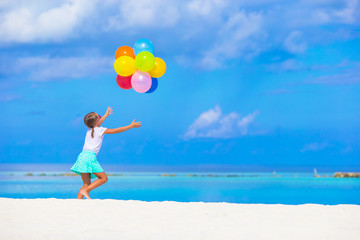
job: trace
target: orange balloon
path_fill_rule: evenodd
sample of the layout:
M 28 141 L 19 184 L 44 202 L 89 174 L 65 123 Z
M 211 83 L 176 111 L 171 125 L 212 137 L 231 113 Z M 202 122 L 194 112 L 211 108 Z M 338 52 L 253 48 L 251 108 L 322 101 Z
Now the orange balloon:
M 134 59 L 135 59 L 135 56 L 134 51 L 131 47 L 127 46 L 123 46 L 119 47 L 116 51 L 115 55 L 115 59 L 119 58 L 121 56 L 128 56 Z

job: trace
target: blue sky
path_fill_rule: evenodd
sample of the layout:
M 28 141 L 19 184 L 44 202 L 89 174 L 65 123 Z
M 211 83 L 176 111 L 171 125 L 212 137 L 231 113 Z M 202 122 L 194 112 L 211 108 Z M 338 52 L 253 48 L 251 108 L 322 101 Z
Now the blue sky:
M 0 106 L 3 111 L 0 163 L 63 163 L 72 165 L 83 146 L 86 130 L 82 119 L 88 112 L 95 111 L 103 116 L 108 106 L 112 106 L 115 112 L 104 122 L 103 127 L 114 128 L 128 124 L 135 118 L 144 124 L 141 128 L 115 135 L 106 135 L 98 158 L 102 164 L 172 166 L 219 166 L 282 170 L 316 169 L 325 171 L 348 170 L 358 171 L 360 166 L 360 102 L 360 4 L 358 0 L 338 1 L 327 0 L 281 1 L 204 1 L 200 0 L 186 1 L 145 0 L 133 1 L 1 1 L 0 10 Z M 139 38 L 149 38 L 155 45 L 155 56 L 165 59 L 168 71 L 159 80 L 158 90 L 151 94 L 139 94 L 132 90 L 122 90 L 117 85 L 113 63 L 116 49 L 123 45 L 132 46 Z

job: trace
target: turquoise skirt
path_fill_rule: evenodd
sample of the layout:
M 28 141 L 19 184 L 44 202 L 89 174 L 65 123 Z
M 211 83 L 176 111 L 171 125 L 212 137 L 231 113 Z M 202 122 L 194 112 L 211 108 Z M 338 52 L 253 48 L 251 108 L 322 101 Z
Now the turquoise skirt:
M 72 166 L 71 171 L 80 175 L 82 174 L 80 173 L 89 173 L 91 174 L 91 178 L 96 178 L 96 176 L 92 173 L 104 172 L 104 171 L 97 160 L 97 158 L 95 152 L 87 150 L 83 150 L 79 155 L 74 165 Z

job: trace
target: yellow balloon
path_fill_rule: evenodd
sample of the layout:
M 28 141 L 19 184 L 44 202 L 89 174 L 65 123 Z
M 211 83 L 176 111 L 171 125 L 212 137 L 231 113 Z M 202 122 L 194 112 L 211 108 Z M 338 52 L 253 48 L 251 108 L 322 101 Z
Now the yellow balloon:
M 152 78 L 158 78 L 164 75 L 166 71 L 166 64 L 164 60 L 160 58 L 156 57 L 155 58 L 155 64 L 153 68 L 148 72 Z
M 122 57 L 118 57 L 114 63 L 114 68 L 117 74 L 118 74 L 121 76 L 129 76 L 133 74 L 136 70 L 135 61 L 134 59 L 128 56 L 120 56 Z

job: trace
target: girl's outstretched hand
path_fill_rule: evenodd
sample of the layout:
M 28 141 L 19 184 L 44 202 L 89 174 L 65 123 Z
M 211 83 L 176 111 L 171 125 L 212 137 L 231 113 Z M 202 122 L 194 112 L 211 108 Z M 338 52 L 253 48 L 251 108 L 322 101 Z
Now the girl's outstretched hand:
M 114 114 L 112 112 L 112 110 L 113 112 L 112 107 L 109 106 L 107 109 L 106 113 L 107 115 Z
M 141 126 L 141 122 L 135 122 L 136 119 L 134 119 L 132 123 L 129 125 L 133 128 L 139 128 Z

